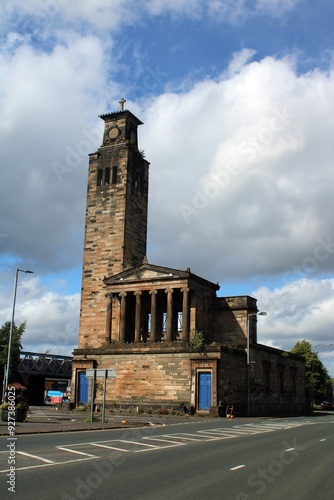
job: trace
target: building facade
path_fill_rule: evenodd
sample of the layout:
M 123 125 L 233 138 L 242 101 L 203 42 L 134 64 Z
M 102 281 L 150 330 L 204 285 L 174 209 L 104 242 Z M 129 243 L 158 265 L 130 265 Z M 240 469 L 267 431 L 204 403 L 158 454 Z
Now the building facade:
M 100 116 L 105 122 L 102 146 L 89 159 L 89 164 L 80 321 L 78 347 L 73 354 L 72 384 L 75 403 L 88 401 L 93 381 L 86 377 L 86 369 L 116 369 L 116 378 L 106 380 L 106 404 L 159 407 L 164 406 L 178 407 L 183 402 L 195 411 L 213 409 L 231 404 L 240 415 L 250 412 L 254 415 L 293 413 L 305 411 L 304 362 L 300 357 L 258 344 L 256 325 L 257 306 L 255 298 L 247 296 L 218 298 L 219 285 L 193 274 L 190 269 L 178 270 L 149 263 L 146 256 L 147 240 L 148 190 L 149 165 L 138 146 L 138 126 L 143 123 L 124 107 L 122 99 L 120 111 Z M 94 387 L 94 402 L 101 400 L 99 391 Z

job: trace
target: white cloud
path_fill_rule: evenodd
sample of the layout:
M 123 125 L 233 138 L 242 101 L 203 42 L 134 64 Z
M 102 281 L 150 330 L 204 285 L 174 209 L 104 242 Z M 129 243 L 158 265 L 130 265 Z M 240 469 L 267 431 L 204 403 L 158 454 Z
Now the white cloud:
M 2 177 L 0 189 L 0 210 L 8 216 L 2 220 L 0 232 L 8 236 L 1 243 L 2 252 L 24 258 L 40 271 L 47 268 L 51 271 L 62 266 L 73 267 L 82 247 L 83 221 L 84 215 L 88 153 L 95 150 L 101 138 L 93 131 L 99 126 L 98 112 L 105 109 L 107 99 L 112 97 L 118 86 L 107 86 L 103 63 L 103 52 L 100 42 L 94 37 L 72 37 L 68 45 L 56 46 L 50 54 L 41 53 L 27 45 L 19 46 L 10 58 L 5 52 L 0 59 L 3 73 L 0 85 L 0 104 L 2 111 L 0 130 Z
M 264 14 L 276 17 L 281 16 L 293 9 L 304 0 L 255 0 L 251 1 L 247 0 L 210 0 L 207 4 L 208 11 L 213 18 L 218 21 L 235 22 L 245 21 L 247 19 L 256 15 L 260 15 Z
M 17 291 L 15 313 L 15 324 L 19 325 L 26 320 L 26 330 L 22 338 L 23 350 L 33 352 L 48 352 L 52 354 L 62 354 L 70 355 L 74 347 L 78 346 L 77 345 L 79 320 L 80 302 L 80 293 L 70 295 L 58 293 L 50 292 L 46 286 L 42 285 L 38 277 L 27 278 L 20 274 Z M 0 288 L 0 303 L 1 307 L 0 322 L 2 326 L 6 321 L 10 321 L 12 310 L 12 298 L 5 294 L 4 290 Z
M 46 37 L 60 26 L 65 24 L 68 28 L 82 31 L 87 24 L 94 30 L 118 30 L 122 27 L 145 22 L 149 16 L 160 16 L 165 14 L 190 19 L 208 18 L 212 21 L 219 22 L 233 23 L 246 20 L 250 17 L 264 14 L 276 17 L 281 16 L 296 7 L 302 0 L 255 0 L 251 2 L 244 0 L 171 0 L 167 3 L 163 0 L 129 0 L 125 2 L 121 0 L 87 0 L 83 2 L 79 0 L 47 0 L 43 3 L 39 0 L 32 0 L 23 3 L 19 0 L 12 0 L 8 2 L 1 0 L 3 22 L 12 23 L 13 30 L 26 31 L 39 35 L 43 32 Z
M 237 73 L 244 67 L 246 63 L 250 61 L 252 57 L 256 54 L 256 51 L 251 49 L 246 49 L 246 48 L 232 55 L 232 57 L 228 67 L 227 73 L 230 77 Z
M 302 279 L 289 283 L 272 291 L 265 287 L 259 288 L 253 292 L 253 296 L 257 297 L 259 309 L 264 310 L 268 313 L 267 317 L 258 320 L 258 340 L 262 343 L 283 349 L 290 350 L 297 341 L 306 340 L 312 344 L 312 349 L 316 351 L 332 377 L 334 377 L 334 339 L 333 335 L 334 325 L 334 279 Z
M 256 11 L 261 12 L 268 13 L 276 17 L 286 13 L 294 9 L 298 4 L 305 3 L 304 0 L 283 0 L 285 1 L 279 0 L 256 0 L 255 7 Z
M 153 242 L 151 260 L 158 259 L 172 265 L 190 265 L 193 270 L 212 279 L 243 279 L 255 272 L 263 275 L 270 274 L 299 273 L 298 277 L 312 273 L 333 272 L 334 258 L 332 223 L 333 201 L 331 190 L 334 174 L 330 165 L 333 149 L 330 131 L 334 106 L 332 88 L 334 82 L 333 74 L 317 71 L 303 75 L 296 74 L 293 61 L 267 58 L 259 62 L 244 64 L 237 74 L 228 77 L 225 73 L 220 81 L 203 81 L 181 95 L 165 94 L 158 97 L 143 113 L 146 124 L 142 131 L 147 157 L 151 164 L 150 238 Z M 171 255 L 168 249 L 172 239 L 175 249 Z

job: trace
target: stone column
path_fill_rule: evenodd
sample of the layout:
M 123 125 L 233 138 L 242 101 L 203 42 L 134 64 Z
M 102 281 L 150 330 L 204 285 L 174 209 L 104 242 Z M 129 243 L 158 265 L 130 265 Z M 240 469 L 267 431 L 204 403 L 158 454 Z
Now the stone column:
M 141 297 L 142 293 L 143 292 L 139 291 L 134 293 L 135 297 L 136 297 L 135 314 L 135 342 L 140 342 L 141 338 L 140 339 L 141 332 L 140 334 L 141 318 Z
M 156 327 L 157 323 L 156 306 L 156 300 L 157 290 L 152 290 L 149 292 L 151 296 L 151 327 L 150 338 L 151 342 L 156 342 Z
M 167 294 L 167 314 L 166 335 L 166 340 L 167 342 L 172 340 L 172 335 L 173 315 L 173 289 L 166 289 L 165 291 Z
M 126 309 L 126 297 L 127 293 L 125 292 L 121 292 L 120 295 L 121 299 L 120 314 L 120 342 L 123 343 L 125 342 L 125 337 Z
M 106 316 L 105 335 L 105 340 L 107 343 L 111 343 L 112 322 L 112 295 L 113 294 L 110 294 L 107 298 Z
M 183 288 L 181 291 L 183 292 L 183 296 L 182 317 L 182 341 L 184 341 L 188 340 L 189 330 L 189 317 L 190 313 L 189 308 L 189 293 L 190 289 L 188 288 Z

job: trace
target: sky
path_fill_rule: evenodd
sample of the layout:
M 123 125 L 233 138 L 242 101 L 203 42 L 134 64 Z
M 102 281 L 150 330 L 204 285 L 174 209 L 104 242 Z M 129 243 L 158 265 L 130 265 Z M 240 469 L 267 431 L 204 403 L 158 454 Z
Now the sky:
M 80 305 L 81 273 L 88 164 L 88 154 L 95 152 L 102 142 L 103 121 L 97 115 L 119 110 L 119 99 L 126 98 L 126 107 L 144 123 L 139 130 L 139 145 L 150 164 L 148 259 L 152 264 L 185 269 L 189 266 L 194 274 L 220 284 L 219 296 L 249 295 L 258 299 L 258 309 L 268 314 L 258 318 L 258 342 L 289 351 L 298 340 L 308 340 L 334 378 L 334 170 L 333 166 L 334 84 L 334 6 L 332 0 L 126 0 L 32 0 L 28 2 L 0 0 L 0 111 L 0 325 L 11 320 L 15 269 L 32 270 L 33 274 L 19 272 L 15 314 L 15 323 L 28 323 L 22 340 L 25 351 L 70 355 L 77 345 Z

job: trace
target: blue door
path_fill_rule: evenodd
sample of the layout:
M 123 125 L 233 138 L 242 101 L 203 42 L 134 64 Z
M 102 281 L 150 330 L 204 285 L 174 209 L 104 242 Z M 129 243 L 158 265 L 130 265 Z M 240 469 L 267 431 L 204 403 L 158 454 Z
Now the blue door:
M 78 382 L 78 402 L 87 403 L 88 401 L 88 388 L 89 382 L 85 372 L 79 372 L 78 377 L 79 375 Z
M 198 372 L 198 403 L 199 409 L 204 410 L 210 409 L 211 405 L 211 372 Z

